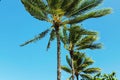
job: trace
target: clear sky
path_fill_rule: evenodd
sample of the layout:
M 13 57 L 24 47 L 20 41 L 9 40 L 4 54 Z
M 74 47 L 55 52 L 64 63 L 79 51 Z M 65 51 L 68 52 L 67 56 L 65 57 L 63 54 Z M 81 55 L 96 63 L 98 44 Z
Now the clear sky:
M 19 45 L 25 41 L 30 39 L 34 37 L 37 34 L 46 29 L 50 27 L 50 24 L 38 20 L 29 15 L 29 13 L 25 11 L 25 10 L 20 0 L 2 0 L 0 3 L 0 80 L 56 80 L 56 47 L 55 40 L 51 46 L 51 48 L 47 53 L 46 48 L 46 46 L 48 41 L 49 35 L 40 41 L 26 46 L 24 47 L 19 47 Z M 109 7 L 113 8 L 113 10 L 112 14 L 106 16 L 101 18 L 95 19 L 90 19 L 84 22 L 83 23 L 84 27 L 89 30 L 95 30 L 99 32 L 99 41 L 97 42 L 101 42 L 105 45 L 103 49 L 93 51 L 89 50 L 86 51 L 88 56 L 89 56 L 95 60 L 94 67 L 98 67 L 102 68 L 102 72 L 105 73 L 110 73 L 114 70 L 117 74 L 117 76 L 120 80 L 120 35 L 120 29 L 119 25 L 120 21 L 120 0 L 104 0 L 104 2 L 101 7 Z M 62 64 L 66 64 L 65 57 L 67 53 L 62 47 Z M 66 80 L 68 76 L 65 72 L 62 71 L 62 80 Z

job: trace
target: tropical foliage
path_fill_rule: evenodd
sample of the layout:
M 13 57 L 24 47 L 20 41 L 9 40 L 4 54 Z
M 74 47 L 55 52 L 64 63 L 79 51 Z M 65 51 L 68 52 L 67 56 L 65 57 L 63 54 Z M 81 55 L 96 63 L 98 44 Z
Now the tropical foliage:
M 101 69 L 99 68 L 95 68 L 91 67 L 93 68 L 88 67 L 94 63 L 94 61 L 93 60 L 85 55 L 85 53 L 79 52 L 74 52 L 73 61 L 75 74 L 73 75 L 75 75 L 77 80 L 79 80 L 79 75 L 81 78 L 82 79 L 86 79 L 90 80 L 92 78 L 91 74 L 93 73 L 97 73 L 100 72 Z M 66 59 L 66 60 L 69 66 L 62 66 L 61 68 L 65 71 L 71 74 L 72 74 L 72 71 L 71 60 L 68 56 L 67 54 Z M 68 79 L 71 80 L 71 77 Z
M 61 40 L 64 44 L 64 46 L 67 50 L 71 51 L 69 50 L 76 50 L 74 51 L 78 50 L 77 51 L 81 50 L 90 49 L 99 49 L 103 46 L 102 45 L 101 43 L 96 43 L 94 42 L 98 39 L 97 35 L 98 33 L 94 31 L 90 31 L 83 28 L 81 27 L 83 26 L 73 25 L 71 26 L 69 26 L 71 27 L 66 29 L 65 27 L 63 30 L 63 34 L 61 34 Z
M 100 43 L 94 43 L 97 39 L 97 32 L 91 31 L 87 31 L 89 30 L 84 29 L 80 26 L 75 25 L 71 25 L 70 28 L 66 29 L 66 28 L 63 29 L 63 33 L 61 37 L 62 42 L 63 42 L 65 47 L 69 52 L 71 58 L 71 62 L 72 74 L 72 80 L 74 80 L 74 76 L 75 72 L 74 69 L 74 65 L 73 62 L 74 64 L 73 57 L 75 51 L 76 51 L 88 49 L 98 49 L 102 47 Z
M 22 46 L 24 46 L 30 43 L 35 42 L 39 40 L 45 36 L 46 34 L 50 32 L 50 39 L 49 39 L 47 48 L 51 47 L 50 46 L 50 42 L 54 40 L 56 37 L 57 41 L 57 80 L 61 80 L 60 79 L 61 74 L 60 69 L 61 64 L 60 53 L 61 55 L 60 50 L 60 33 L 59 35 L 60 29 L 61 27 L 65 27 L 67 25 L 65 24 L 70 24 L 70 25 L 78 23 L 90 18 L 94 18 L 101 17 L 110 13 L 111 13 L 111 9 L 110 8 L 106 8 L 98 10 L 95 8 L 100 4 L 101 4 L 103 0 L 21 0 L 26 10 L 34 17 L 39 20 L 50 22 L 52 25 L 50 28 L 44 31 L 34 38 L 30 40 L 29 40 L 21 45 Z M 79 47 L 75 48 L 79 50 L 87 48 L 95 49 L 93 48 L 99 48 L 98 44 L 92 44 L 88 46 L 88 44 L 84 45 L 86 44 L 84 42 L 76 44 L 79 46 Z M 81 47 L 78 45 L 80 45 L 83 44 Z M 92 35 L 91 37 L 93 37 Z M 87 40 L 87 37 L 86 38 Z
M 53 23 L 53 20 L 58 23 L 61 22 L 61 25 L 66 24 L 72 24 L 84 21 L 85 20 L 91 18 L 95 18 L 103 16 L 110 13 L 111 11 L 111 9 L 110 8 L 106 8 L 98 10 L 97 11 L 95 8 L 104 1 L 102 0 L 21 0 L 25 7 L 28 12 L 34 17 L 40 20 L 42 20 Z M 95 10 L 93 11 L 92 11 L 94 8 Z
M 116 78 L 116 74 L 117 73 L 113 72 L 110 74 L 103 74 L 99 73 L 92 78 L 91 80 L 119 80 Z

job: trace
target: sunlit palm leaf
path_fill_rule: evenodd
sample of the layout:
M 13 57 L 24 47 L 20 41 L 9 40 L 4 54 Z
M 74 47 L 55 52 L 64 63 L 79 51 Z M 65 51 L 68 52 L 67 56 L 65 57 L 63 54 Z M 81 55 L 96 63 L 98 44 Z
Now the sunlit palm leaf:
M 68 17 L 72 17 L 70 16 L 68 16 L 74 12 L 72 11 L 76 11 L 78 8 L 78 7 L 82 0 L 74 0 L 70 6 L 66 9 L 66 14 L 64 14 Z
M 41 6 L 41 8 L 40 8 L 37 3 L 35 6 L 35 3 L 34 5 L 32 1 L 32 3 L 28 0 L 21 0 L 24 5 L 26 10 L 34 17 L 40 20 L 43 20 L 48 21 L 47 15 L 45 11 L 45 10 L 44 8 L 44 12 Z
M 80 74 L 80 75 L 83 79 L 84 80 L 92 80 L 92 76 L 89 74 Z
M 50 34 L 50 36 L 47 47 L 47 51 L 50 47 L 50 45 L 51 41 L 52 41 L 56 38 L 56 34 L 54 29 L 53 29 Z
M 92 65 L 94 62 L 91 58 L 87 57 L 86 57 L 84 61 L 84 64 Z
M 106 8 L 107 9 L 98 10 L 87 13 L 74 18 L 75 19 L 68 20 L 63 22 L 62 24 L 73 24 L 81 22 L 87 19 L 92 18 L 102 17 L 103 16 L 111 13 L 111 9 L 109 7 L 108 9 Z
M 81 50 L 90 49 L 94 50 L 95 49 L 101 49 L 102 48 L 102 44 L 100 43 L 95 43 L 91 44 L 87 44 L 79 46 L 76 50 Z
M 71 69 L 66 66 L 61 66 L 61 69 L 71 74 L 72 73 Z
M 71 4 L 72 4 L 74 0 L 64 0 L 61 7 L 62 10 L 66 11 L 66 9 L 68 9 Z
M 78 10 L 73 10 L 73 12 L 69 15 L 72 16 L 79 15 L 84 14 L 86 14 L 84 13 L 96 7 L 104 1 L 102 0 L 81 0 L 81 2 L 78 8 L 76 9 Z
M 88 35 L 90 36 L 86 36 L 82 38 L 83 39 L 79 41 L 78 45 L 75 46 L 82 46 L 88 44 L 88 45 L 93 43 L 93 42 L 97 40 L 97 36 L 95 35 Z
M 66 56 L 66 60 L 69 66 L 72 68 L 71 61 L 71 60 L 68 56 L 67 54 Z
M 89 74 L 93 73 L 97 73 L 101 71 L 101 69 L 99 68 L 89 68 L 83 71 L 85 73 L 89 73 Z
M 94 50 L 95 49 L 101 49 L 102 48 L 102 44 L 100 43 L 96 43 L 89 45 L 88 49 L 89 48 Z

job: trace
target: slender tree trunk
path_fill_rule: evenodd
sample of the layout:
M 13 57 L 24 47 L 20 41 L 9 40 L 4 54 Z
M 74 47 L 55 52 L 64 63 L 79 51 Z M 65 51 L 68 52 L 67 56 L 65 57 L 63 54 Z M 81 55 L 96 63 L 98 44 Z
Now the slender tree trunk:
M 74 80 L 74 71 L 75 73 L 74 68 L 73 59 L 73 55 L 74 53 L 72 49 L 70 52 L 71 60 L 72 72 L 72 80 Z
M 79 80 L 79 76 L 77 75 L 76 74 L 76 79 Z
M 61 80 L 61 59 L 60 46 L 61 46 L 60 41 L 59 28 L 59 27 L 56 23 L 55 28 L 57 40 L 57 80 Z

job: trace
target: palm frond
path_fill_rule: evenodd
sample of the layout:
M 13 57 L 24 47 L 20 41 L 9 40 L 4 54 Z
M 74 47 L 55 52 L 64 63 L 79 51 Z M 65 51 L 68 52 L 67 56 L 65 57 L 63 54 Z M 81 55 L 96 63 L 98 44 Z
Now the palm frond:
M 111 9 L 109 8 L 105 8 L 107 9 L 103 9 L 90 12 L 79 16 L 74 18 L 74 19 L 64 21 L 62 24 L 62 25 L 67 24 L 73 24 L 78 23 L 90 18 L 95 18 L 104 16 L 111 13 Z
M 64 44 L 65 45 L 69 43 L 68 35 L 67 31 L 68 31 L 66 27 L 63 27 L 61 38 L 61 39 Z
M 48 5 L 51 10 L 55 9 L 53 10 L 57 9 L 61 9 L 60 8 L 63 2 L 63 0 L 47 0 Z
M 49 29 L 48 29 L 44 31 L 38 35 L 33 38 L 34 39 L 29 40 L 19 46 L 25 46 L 26 45 L 37 41 L 44 37 L 45 37 L 45 36 L 49 31 Z
M 70 14 L 70 16 L 81 15 L 81 14 L 85 14 L 85 12 L 87 12 L 92 9 L 96 7 L 104 1 L 102 0 L 82 0 L 77 10 L 74 10 L 73 13 Z
M 80 33 L 81 33 L 80 30 L 81 30 L 80 26 L 78 26 L 74 25 L 76 26 L 71 26 L 69 30 L 70 31 L 69 36 L 69 38 L 73 45 L 74 44 L 75 44 L 81 36 Z
M 78 59 L 74 60 L 77 62 L 76 65 L 77 63 L 76 67 L 77 65 L 76 69 L 79 73 L 80 70 L 80 72 L 85 69 L 89 66 L 93 64 L 95 62 L 93 60 L 85 55 L 85 53 L 80 53 L 75 55 L 78 55 Z M 80 64 L 79 59 L 81 59 L 82 60 Z
M 80 42 L 75 46 L 83 46 L 87 44 L 87 45 L 91 44 L 95 41 L 97 40 L 97 36 L 95 35 L 90 35 L 83 37 L 82 40 L 78 41 Z
M 99 68 L 89 68 L 87 69 L 82 72 L 90 74 L 95 73 L 97 73 L 101 71 L 101 69 Z
M 90 44 L 97 40 L 97 36 L 95 35 L 87 35 L 89 36 L 85 36 L 84 39 L 83 37 L 79 44 L 80 45 Z
M 66 60 L 69 66 L 72 68 L 71 62 L 72 62 L 70 58 L 69 59 L 68 55 L 66 55 Z
M 96 49 L 101 49 L 102 48 L 102 44 L 100 43 L 94 43 L 90 45 L 89 44 L 88 48 L 93 50 Z
M 56 34 L 54 29 L 53 29 L 50 34 L 50 36 L 47 47 L 47 51 L 50 47 L 51 41 L 52 41 L 56 38 Z
M 61 8 L 62 10 L 66 11 L 73 2 L 75 0 L 63 0 L 63 2 Z
M 61 69 L 71 74 L 72 72 L 70 68 L 66 66 L 61 66 Z
M 76 65 L 77 67 L 83 64 L 85 56 L 85 53 L 79 52 L 74 52 L 73 59 L 75 62 L 76 60 Z
M 95 50 L 93 49 L 101 49 L 102 48 L 102 44 L 100 43 L 95 43 L 91 44 L 87 44 L 79 46 L 76 50 L 80 50 L 89 49 Z
M 91 59 L 92 58 L 86 57 L 84 61 L 84 64 L 91 65 L 95 62 Z
M 43 10 L 44 10 L 48 7 L 47 6 L 44 1 L 43 3 L 43 0 L 28 0 L 27 1 L 31 3 L 29 4 L 31 4 L 38 7 Z
M 40 20 L 45 20 L 45 21 L 48 21 L 48 17 L 47 17 L 47 14 L 44 8 L 45 7 L 42 2 L 40 2 L 42 7 L 40 7 L 38 6 L 38 3 L 35 2 L 32 2 L 31 0 L 21 0 L 22 3 L 24 4 L 25 9 L 28 11 L 32 16 Z M 35 3 L 36 3 L 36 4 Z M 42 9 L 43 8 L 43 9 Z M 44 10 L 43 9 L 44 9 Z
M 92 76 L 89 74 L 80 74 L 80 76 L 81 76 L 83 80 L 92 80 Z
M 64 14 L 68 17 L 71 17 L 69 15 L 73 13 L 73 11 L 76 11 L 78 7 L 82 0 L 74 0 L 70 6 L 66 9 L 66 14 Z
M 94 31 L 90 31 L 82 28 L 80 30 L 80 34 L 83 35 L 97 35 L 98 33 Z

